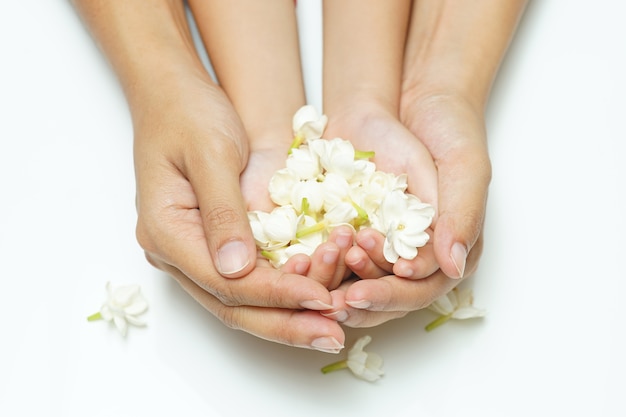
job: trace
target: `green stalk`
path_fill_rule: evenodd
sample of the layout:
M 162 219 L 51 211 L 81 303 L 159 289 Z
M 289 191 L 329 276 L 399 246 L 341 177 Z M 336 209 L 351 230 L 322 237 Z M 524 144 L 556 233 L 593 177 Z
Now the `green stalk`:
M 348 368 L 347 361 L 348 360 L 340 360 L 342 361 L 335 362 L 325 366 L 321 368 L 321 372 L 325 374 L 339 370 Z
M 445 323 L 452 318 L 452 314 L 447 314 L 449 315 L 441 315 L 430 323 L 425 326 L 425 330 L 427 331 L 431 331 Z
M 311 226 L 302 228 L 296 232 L 296 238 L 301 238 L 310 234 L 324 230 L 326 228 L 326 224 L 323 220 Z
M 90 321 L 96 321 L 102 319 L 101 313 L 99 312 L 97 312 L 87 317 L 87 320 Z
M 375 152 L 373 151 L 363 151 L 355 150 L 355 159 L 370 159 L 374 157 L 375 156 Z
M 288 154 L 290 154 L 292 153 L 292 149 L 299 148 L 302 143 L 303 143 L 304 139 L 305 138 L 299 135 L 296 135 L 293 140 L 291 144 L 289 149 Z

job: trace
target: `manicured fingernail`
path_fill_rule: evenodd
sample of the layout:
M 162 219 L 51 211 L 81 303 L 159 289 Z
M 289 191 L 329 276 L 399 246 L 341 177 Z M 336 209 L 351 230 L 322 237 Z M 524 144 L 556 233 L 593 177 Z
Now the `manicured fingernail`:
M 347 320 L 349 316 L 348 313 L 344 310 L 341 310 L 330 313 L 320 313 L 324 316 L 330 318 L 339 322 L 343 322 Z
M 321 310 L 329 310 L 333 308 L 333 306 L 323 302 L 320 300 L 307 300 L 300 302 L 300 306 L 305 309 L 314 310 L 318 311 Z
M 459 275 L 450 278 L 455 278 L 459 279 L 463 277 L 466 264 L 467 250 L 465 246 L 457 242 L 453 244 L 451 250 L 450 257 Z
M 332 264 L 336 263 L 337 260 L 339 255 L 339 251 L 335 249 L 328 249 L 324 254 L 322 258 L 323 262 L 326 264 Z
M 315 349 L 323 352 L 337 354 L 345 347 L 340 343 L 333 337 L 322 337 L 312 340 L 311 347 Z
M 360 300 L 356 301 L 346 301 L 344 302 L 352 307 L 360 309 L 365 309 L 371 306 L 372 304 L 370 301 L 366 300 Z
M 226 243 L 217 251 L 218 259 L 218 263 L 217 268 L 221 274 L 230 274 L 238 272 L 245 268 L 248 265 L 249 261 L 248 251 L 246 246 L 242 241 L 234 240 Z

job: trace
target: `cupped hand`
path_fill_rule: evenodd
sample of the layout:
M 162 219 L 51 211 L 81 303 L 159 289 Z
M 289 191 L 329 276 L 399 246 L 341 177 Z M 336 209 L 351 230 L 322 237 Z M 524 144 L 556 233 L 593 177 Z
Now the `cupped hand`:
M 462 280 L 451 278 L 439 269 L 430 276 L 420 279 L 408 279 L 392 275 L 385 275 L 375 279 L 355 279 L 344 281 L 340 287 L 331 292 L 333 300 L 333 308 L 321 313 L 326 317 L 334 319 L 349 327 L 373 327 L 394 319 L 403 317 L 409 313 L 425 308 L 438 298 L 447 293 L 459 284 Z M 476 270 L 482 250 L 482 241 L 480 237 L 469 254 L 467 261 L 466 274 L 470 275 Z M 377 243 L 375 250 L 382 250 L 382 241 Z
M 491 166 L 487 146 L 485 123 L 483 109 L 473 105 L 472 101 L 457 94 L 419 91 L 407 91 L 402 94 L 401 109 L 401 120 L 428 150 L 437 168 L 438 216 L 434 224 L 433 243 L 434 255 L 442 271 L 449 277 L 459 278 L 468 276 L 467 257 L 481 237 L 485 215 L 488 189 L 491 178 Z
M 246 164 L 248 155 L 247 139 L 240 122 L 224 95 L 216 87 L 202 83 L 192 83 L 163 94 L 169 99 L 146 104 L 140 109 L 133 109 L 135 128 L 135 158 L 138 214 L 137 237 L 149 261 L 158 268 L 169 273 L 199 302 L 227 325 L 276 342 L 334 352 L 342 345 L 344 336 L 339 324 L 310 311 L 327 309 L 332 300 L 329 292 L 320 282 L 297 273 L 289 273 L 272 268 L 267 261 L 257 259 L 255 246 L 246 215 L 246 205 L 241 194 L 239 177 Z
M 438 200 L 437 177 L 437 170 L 432 157 L 424 145 L 407 129 L 400 122 L 397 117 L 377 104 L 360 102 L 350 108 L 346 108 L 338 114 L 329 114 L 328 128 L 325 133 L 326 138 L 340 137 L 351 142 L 356 149 L 362 151 L 375 151 L 374 160 L 377 170 L 397 174 L 406 174 L 408 178 L 408 192 L 415 195 L 423 201 L 431 204 L 437 209 Z M 400 259 L 394 264 L 387 262 L 382 254 L 382 250 L 374 250 L 375 243 L 384 237 L 374 230 L 364 229 L 357 234 L 356 241 L 357 245 L 347 253 L 346 263 L 360 278 L 375 278 L 392 273 L 401 277 L 415 279 L 428 277 L 439 268 L 429 242 L 424 248 L 419 248 L 417 257 L 412 260 Z M 365 254 L 369 259 L 364 258 Z

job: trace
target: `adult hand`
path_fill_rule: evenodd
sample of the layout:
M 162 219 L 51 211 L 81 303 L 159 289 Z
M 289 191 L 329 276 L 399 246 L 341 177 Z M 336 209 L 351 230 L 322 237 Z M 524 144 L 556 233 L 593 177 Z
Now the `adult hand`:
M 282 272 L 273 268 L 265 261 L 257 259 L 239 183 L 239 175 L 245 165 L 247 154 L 246 135 L 227 100 L 216 87 L 192 80 L 186 81 L 178 80 L 176 88 L 167 95 L 169 99 L 135 111 L 135 156 L 138 218 L 137 237 L 150 263 L 172 275 L 198 301 L 230 327 L 238 328 L 267 339 L 291 345 L 320 348 L 318 339 L 339 341 L 335 345 L 342 343 L 343 333 L 337 324 L 318 315 L 297 311 L 302 309 L 323 310 L 331 301 L 330 295 L 322 284 L 299 274 Z M 238 262 L 236 257 L 228 256 L 224 260 L 223 245 L 241 245 L 249 235 L 249 243 L 242 246 L 254 256 L 252 261 Z M 245 277 L 231 278 L 235 273 L 244 271 Z M 240 236 L 242 240 L 232 243 L 231 236 Z M 234 271 L 229 279 L 222 276 Z
M 409 191 L 419 195 L 428 195 L 438 212 L 433 222 L 431 245 L 421 248 L 417 258 L 411 262 L 402 261 L 393 266 L 394 275 L 386 274 L 390 270 L 381 254 L 384 237 L 374 230 L 363 230 L 357 236 L 357 245 L 346 255 L 346 263 L 362 278 L 378 278 L 346 282 L 333 293 L 333 309 L 323 314 L 355 327 L 370 327 L 425 307 L 457 285 L 459 277 L 466 277 L 476 270 L 482 249 L 481 233 L 490 174 L 490 169 L 482 118 L 461 101 L 436 97 L 428 99 L 403 101 L 403 115 L 411 131 L 408 135 L 398 134 L 402 130 L 363 125 L 365 131 L 381 138 L 379 143 L 384 144 L 382 156 L 377 149 L 377 167 L 395 172 L 403 169 L 409 176 Z M 454 243 L 461 241 L 464 245 L 460 257 L 456 258 Z M 354 141 L 359 146 L 367 135 L 356 135 Z M 422 271 L 421 275 L 403 273 L 405 267 L 410 271 Z M 415 163 L 426 156 L 431 158 L 429 162 Z M 415 185 L 417 177 L 430 180 Z M 407 280 L 400 276 L 423 279 Z M 370 116 L 364 120 L 381 120 Z M 394 123 L 385 123 L 380 126 L 392 126 Z

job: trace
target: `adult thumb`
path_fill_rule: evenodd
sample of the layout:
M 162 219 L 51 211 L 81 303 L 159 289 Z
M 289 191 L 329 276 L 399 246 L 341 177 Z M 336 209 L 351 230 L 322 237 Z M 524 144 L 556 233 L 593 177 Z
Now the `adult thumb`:
M 212 149 L 206 154 L 207 159 L 202 158 L 189 172 L 189 179 L 196 195 L 206 237 L 208 248 L 214 264 L 218 272 L 223 276 L 229 278 L 239 278 L 249 273 L 254 268 L 256 260 L 256 246 L 248 220 L 246 206 L 241 192 L 239 178 L 240 173 L 238 168 L 242 165 L 234 155 L 241 154 L 227 149 L 216 150 Z
M 470 252 L 478 240 L 482 232 L 485 214 L 489 183 L 491 179 L 491 165 L 486 151 L 474 152 L 470 149 L 463 152 L 451 152 L 443 159 L 438 161 L 439 215 L 434 228 L 434 235 L 433 240 L 435 255 L 442 271 L 450 278 L 463 278 L 466 274 L 467 259 Z

